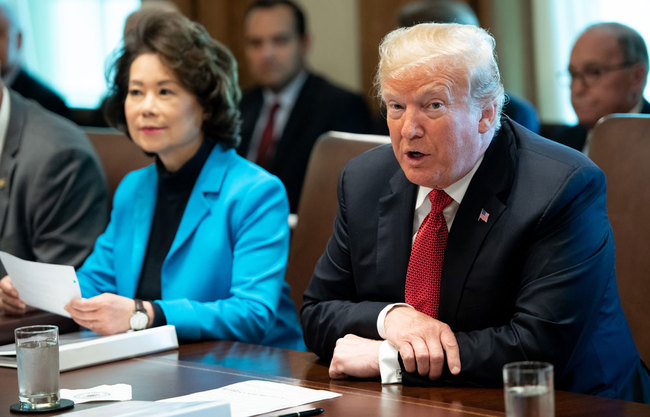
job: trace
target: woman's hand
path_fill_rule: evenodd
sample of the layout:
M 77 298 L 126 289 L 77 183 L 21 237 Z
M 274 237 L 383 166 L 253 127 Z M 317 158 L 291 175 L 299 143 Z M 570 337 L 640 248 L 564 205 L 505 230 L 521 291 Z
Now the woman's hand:
M 19 298 L 18 292 L 13 285 L 9 276 L 7 275 L 0 279 L 0 308 L 8 315 L 21 315 L 28 311 L 29 307 Z
M 93 331 L 101 335 L 110 335 L 125 332 L 130 329 L 130 320 L 135 308 L 135 303 L 133 299 L 109 293 L 104 293 L 88 299 L 75 299 L 65 306 L 65 310 L 68 311 L 76 323 Z

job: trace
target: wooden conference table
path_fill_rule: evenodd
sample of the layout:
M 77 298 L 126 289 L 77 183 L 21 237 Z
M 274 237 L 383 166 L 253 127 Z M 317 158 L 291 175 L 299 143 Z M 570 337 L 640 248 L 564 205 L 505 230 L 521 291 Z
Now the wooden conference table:
M 177 350 L 61 373 L 61 387 L 73 389 L 88 388 L 104 384 L 128 383 L 132 385 L 134 400 L 156 400 L 215 388 L 251 379 L 260 379 L 328 390 L 344 394 L 340 397 L 298 407 L 285 411 L 293 411 L 315 407 L 325 408 L 324 416 L 412 416 L 504 416 L 503 391 L 499 389 L 409 387 L 397 385 L 383 386 L 377 381 L 343 380 L 329 380 L 327 366 L 320 363 L 314 354 L 227 341 L 213 341 L 183 345 Z M 559 391 L 555 391 L 556 416 L 650 416 L 650 405 L 608 399 Z M 0 416 L 18 416 L 9 412 L 9 405 L 17 401 L 17 378 L 15 369 L 0 368 Z M 75 405 L 76 410 L 97 406 L 100 402 Z M 51 413 L 39 415 L 58 415 Z

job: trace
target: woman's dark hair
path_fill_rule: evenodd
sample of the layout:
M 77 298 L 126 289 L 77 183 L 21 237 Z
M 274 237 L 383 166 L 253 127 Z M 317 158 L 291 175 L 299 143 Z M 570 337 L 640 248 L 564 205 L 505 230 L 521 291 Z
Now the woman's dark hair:
M 109 124 L 123 132 L 130 137 L 127 126 L 124 105 L 128 90 L 130 68 L 134 60 L 142 54 L 154 53 L 160 58 L 164 65 L 174 72 L 182 86 L 195 95 L 205 114 L 202 130 L 205 140 L 212 141 L 222 145 L 225 149 L 236 147 L 240 141 L 240 114 L 238 109 L 241 93 L 238 85 L 237 64 L 231 52 L 222 44 L 211 38 L 203 26 L 188 19 L 178 12 L 160 12 L 145 14 L 125 36 L 123 47 L 107 73 L 110 88 L 104 103 L 104 114 Z

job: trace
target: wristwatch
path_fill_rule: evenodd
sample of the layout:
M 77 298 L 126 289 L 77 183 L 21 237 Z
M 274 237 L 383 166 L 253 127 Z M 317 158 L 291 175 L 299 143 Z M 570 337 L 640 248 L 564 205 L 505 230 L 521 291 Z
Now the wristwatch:
M 149 320 L 143 301 L 139 299 L 135 299 L 135 309 L 130 319 L 130 324 L 131 330 L 136 331 L 146 329 L 148 324 Z

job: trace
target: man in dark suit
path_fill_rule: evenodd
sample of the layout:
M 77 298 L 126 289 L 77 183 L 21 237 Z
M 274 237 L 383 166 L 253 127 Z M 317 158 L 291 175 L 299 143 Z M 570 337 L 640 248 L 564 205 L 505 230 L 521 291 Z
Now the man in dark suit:
M 640 34 L 630 27 L 617 23 L 598 23 L 587 28 L 578 38 L 571 52 L 569 71 L 571 79 L 571 102 L 580 123 L 559 133 L 555 139 L 559 142 L 588 154 L 591 130 L 601 117 L 614 113 L 650 113 L 650 103 L 643 98 L 643 92 L 647 81 L 648 71 L 648 53 L 646 45 Z
M 540 137 L 507 118 L 499 118 L 504 98 L 491 35 L 478 27 L 450 24 L 423 24 L 389 33 L 380 46 L 379 89 L 385 104 L 392 145 L 375 148 L 350 162 L 341 175 L 339 186 L 339 209 L 332 236 L 305 293 L 301 317 L 307 346 L 330 363 L 330 377 L 381 377 L 384 383 L 427 383 L 502 386 L 502 365 L 514 361 L 537 360 L 554 364 L 557 389 L 641 401 L 650 401 L 650 377 L 642 364 L 620 306 L 614 268 L 614 242 L 606 211 L 605 179 L 602 171 L 581 154 Z
M 70 110 L 58 94 L 31 75 L 21 66 L 19 56 L 22 45 L 22 33 L 13 9 L 8 4 L 2 3 L 0 7 L 0 55 L 1 75 L 6 85 L 26 98 L 33 99 L 49 110 L 70 119 Z
M 26 260 L 64 264 L 79 267 L 91 251 L 96 238 L 105 228 L 108 218 L 108 190 L 101 163 L 92 146 L 81 130 L 71 122 L 44 109 L 40 105 L 9 90 L 0 82 L 0 208 L 0 249 Z M 0 278 L 6 275 L 4 268 L 0 266 Z M 7 287 L 0 283 L 0 293 Z
M 361 133 L 368 133 L 372 130 L 370 116 L 363 98 L 336 86 L 306 69 L 306 56 L 310 46 L 303 11 L 291 0 L 259 0 L 252 3 L 247 14 L 245 25 L 246 55 L 248 66 L 259 86 L 244 92 L 240 107 L 243 121 L 242 130 L 242 141 L 238 152 L 279 177 L 287 189 L 291 212 L 296 212 L 303 181 L 311 150 L 320 135 L 331 130 Z

